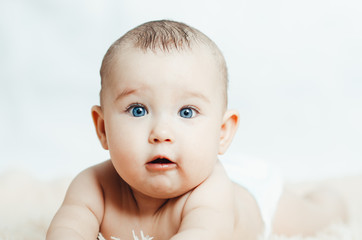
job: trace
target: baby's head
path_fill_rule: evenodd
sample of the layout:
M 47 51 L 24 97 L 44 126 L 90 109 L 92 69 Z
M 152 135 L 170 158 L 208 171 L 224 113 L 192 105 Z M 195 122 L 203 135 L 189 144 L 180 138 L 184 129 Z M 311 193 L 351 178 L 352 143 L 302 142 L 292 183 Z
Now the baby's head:
M 169 198 L 181 195 L 203 182 L 212 172 L 217 161 L 217 155 L 225 152 L 232 139 L 237 127 L 238 119 L 237 112 L 226 109 L 227 101 L 227 74 L 225 61 L 220 51 L 212 41 L 199 31 L 184 24 L 170 21 L 157 21 L 143 24 L 127 33 L 113 44 L 105 55 L 101 69 L 102 84 L 101 97 L 101 106 L 93 106 L 92 113 L 97 133 L 103 147 L 109 151 L 113 165 L 118 173 L 135 191 L 157 198 Z
M 220 78 L 220 90 L 223 95 L 223 103 L 226 110 L 227 104 L 227 96 L 228 80 L 226 63 L 223 55 L 215 43 L 203 33 L 198 30 L 183 23 L 167 20 L 162 20 L 158 21 L 153 21 L 145 23 L 129 31 L 111 45 L 104 57 L 100 71 L 101 79 L 101 88 L 100 97 L 101 107 L 103 107 L 103 101 L 105 89 L 109 86 L 108 81 L 111 76 L 114 63 L 122 52 L 132 48 L 144 51 L 169 53 L 176 51 L 191 51 L 195 48 L 200 47 L 204 48 L 211 53 L 215 61 Z

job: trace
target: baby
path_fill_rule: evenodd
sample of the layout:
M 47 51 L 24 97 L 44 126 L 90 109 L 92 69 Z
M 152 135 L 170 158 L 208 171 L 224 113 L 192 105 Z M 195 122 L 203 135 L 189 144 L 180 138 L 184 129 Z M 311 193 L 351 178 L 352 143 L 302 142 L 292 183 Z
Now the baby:
M 111 159 L 85 170 L 74 179 L 68 190 L 64 201 L 49 227 L 46 239 L 96 239 L 100 232 L 107 239 L 114 237 L 126 240 L 133 239 L 133 232 L 142 232 L 156 240 L 216 239 L 220 240 L 257 239 L 269 234 L 269 229 L 275 233 L 288 234 L 310 234 L 333 221 L 344 218 L 344 210 L 339 198 L 332 197 L 329 192 L 316 192 L 302 198 L 286 191 L 277 196 L 272 217 L 266 220 L 256 198 L 242 186 L 231 181 L 217 156 L 226 152 L 237 129 L 239 116 L 236 111 L 227 109 L 227 71 L 224 57 L 214 42 L 198 30 L 179 22 L 163 20 L 145 23 L 128 32 L 111 46 L 104 57 L 101 69 L 102 88 L 100 94 L 100 106 L 92 107 L 92 115 L 97 135 L 104 149 L 109 150 Z

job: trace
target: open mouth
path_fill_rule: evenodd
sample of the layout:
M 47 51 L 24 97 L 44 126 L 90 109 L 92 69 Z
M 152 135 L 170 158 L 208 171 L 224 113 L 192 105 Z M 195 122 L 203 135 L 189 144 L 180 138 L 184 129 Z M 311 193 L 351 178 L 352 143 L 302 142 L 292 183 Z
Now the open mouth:
M 173 163 L 173 162 L 166 158 L 156 158 L 156 159 L 148 163 L 151 164 L 169 164 Z
M 150 171 L 157 171 L 155 172 L 164 171 L 172 170 L 176 168 L 177 168 L 177 164 L 174 162 L 165 157 L 157 156 L 159 157 L 155 157 L 153 160 L 149 161 L 146 165 L 146 168 Z

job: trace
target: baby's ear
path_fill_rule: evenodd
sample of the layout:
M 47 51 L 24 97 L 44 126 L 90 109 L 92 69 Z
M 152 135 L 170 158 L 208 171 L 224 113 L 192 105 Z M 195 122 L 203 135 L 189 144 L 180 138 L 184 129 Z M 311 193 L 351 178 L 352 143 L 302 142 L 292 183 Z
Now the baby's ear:
M 227 110 L 224 115 L 223 122 L 221 127 L 221 131 L 219 147 L 219 154 L 224 154 L 231 143 L 234 136 L 238 127 L 239 121 L 239 113 L 235 110 Z
M 95 126 L 97 135 L 104 149 L 108 150 L 108 146 L 105 128 L 104 118 L 103 111 L 100 106 L 93 106 L 91 110 L 92 114 L 93 121 Z

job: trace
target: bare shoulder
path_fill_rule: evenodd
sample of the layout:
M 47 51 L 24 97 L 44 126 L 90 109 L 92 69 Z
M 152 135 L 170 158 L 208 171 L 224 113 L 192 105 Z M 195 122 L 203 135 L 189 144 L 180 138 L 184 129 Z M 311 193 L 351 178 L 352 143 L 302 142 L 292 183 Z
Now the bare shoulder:
M 111 160 L 108 160 L 93 166 L 85 170 L 78 175 L 80 176 L 84 175 L 84 177 L 93 179 L 93 180 L 103 188 L 104 188 L 105 185 L 109 184 L 114 181 L 119 181 L 119 176 L 113 166 Z
M 118 181 L 119 177 L 112 164 L 110 160 L 108 160 L 103 162 L 96 165 L 90 167 L 84 170 L 77 175 L 73 181 L 72 184 L 90 187 L 90 189 L 99 188 L 103 189 L 107 184 L 109 184 L 114 181 Z
M 84 190 L 84 193 L 96 190 L 100 190 L 103 186 L 102 187 L 104 181 L 107 181 L 107 177 L 112 173 L 111 161 L 106 161 L 88 168 L 79 173 L 74 179 L 71 184 L 68 190 L 68 193 L 79 193 L 76 195 L 80 195 L 79 191 L 83 192 Z
M 250 192 L 243 187 L 231 181 L 228 177 L 220 162 L 219 164 L 218 162 L 212 175 L 201 185 L 195 191 L 197 194 L 195 200 L 200 204 L 205 204 L 213 207 L 217 211 L 222 210 L 225 214 L 219 218 L 219 222 L 222 221 L 229 224 L 234 227 L 231 231 L 234 235 L 229 239 L 253 239 L 257 239 L 263 232 L 264 226 L 259 207 L 254 197 L 250 193 Z
M 191 226 L 197 226 L 219 235 L 217 239 L 257 239 L 263 233 L 264 225 L 259 208 L 253 196 L 243 187 L 231 181 L 220 163 L 218 163 L 210 177 L 191 192 L 188 196 L 182 216 L 182 222 L 181 229 Z M 231 235 L 224 235 L 229 232 Z
M 47 233 L 47 239 L 63 239 L 67 238 L 78 239 L 80 238 L 85 239 L 95 239 L 99 231 L 99 225 L 100 225 L 104 215 L 104 193 L 102 185 L 103 177 L 101 176 L 107 176 L 107 172 L 109 171 L 108 162 L 105 162 L 89 168 L 83 171 L 76 176 L 70 185 L 68 189 L 63 203 L 59 210 L 58 210 L 51 223 Z
M 193 190 L 190 192 L 186 201 L 182 215 L 181 227 L 176 239 L 186 236 L 189 229 L 202 229 L 206 235 L 204 235 L 203 239 L 215 239 L 232 239 L 232 234 L 234 230 L 235 217 L 234 214 L 235 210 L 234 195 L 234 190 L 232 182 L 227 177 L 220 163 L 217 163 L 211 175 L 203 182 Z
M 210 204 L 216 207 L 222 207 L 217 204 L 229 204 L 233 202 L 234 189 L 232 182 L 228 178 L 225 171 L 220 163 L 218 162 L 210 176 L 202 183 L 198 186 L 191 192 L 187 202 L 187 204 L 193 203 L 196 204 L 204 204 L 208 205 Z
M 86 207 L 92 211 L 100 222 L 103 216 L 104 196 L 104 184 L 110 180 L 106 180 L 112 175 L 112 169 L 110 161 L 106 161 L 101 163 L 94 166 L 88 168 L 79 173 L 74 179 L 70 185 L 67 192 L 63 205 L 82 205 Z

